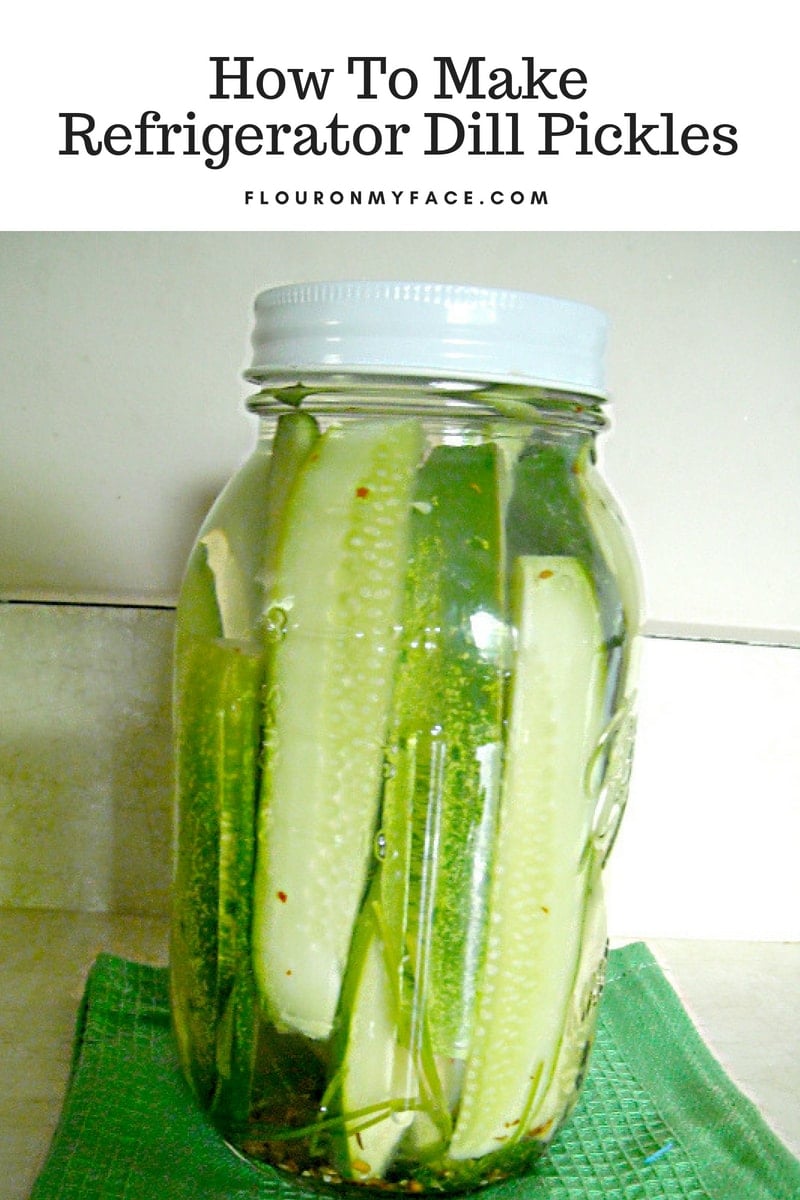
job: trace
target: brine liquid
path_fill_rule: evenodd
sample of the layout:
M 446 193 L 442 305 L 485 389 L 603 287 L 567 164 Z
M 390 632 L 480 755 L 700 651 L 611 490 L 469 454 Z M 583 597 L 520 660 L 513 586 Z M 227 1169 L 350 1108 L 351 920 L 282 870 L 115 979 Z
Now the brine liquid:
M 370 935 L 355 929 L 330 987 L 339 997 L 330 1034 L 320 1040 L 289 1029 L 266 1005 L 254 980 L 251 943 L 264 715 L 279 698 L 264 693 L 263 654 L 239 643 L 190 638 L 182 639 L 178 756 L 184 789 L 194 796 L 189 815 L 184 815 L 177 870 L 172 953 L 173 1008 L 179 1048 L 189 1078 L 225 1138 L 250 1158 L 333 1184 L 342 1179 L 376 1185 L 368 1152 L 376 1130 L 390 1126 L 391 1157 L 377 1183 L 400 1190 L 457 1190 L 515 1173 L 540 1155 L 572 1107 L 584 1073 L 602 981 L 605 946 L 600 872 L 590 881 L 587 864 L 575 863 L 575 877 L 585 879 L 582 950 L 552 1081 L 547 1118 L 483 1158 L 461 1162 L 449 1158 L 446 1139 L 457 1115 L 487 929 L 487 892 L 503 769 L 503 742 L 475 744 L 469 763 L 459 759 L 459 740 L 444 726 L 420 728 L 406 718 L 402 740 L 385 745 L 382 788 L 401 792 L 405 806 L 381 808 L 371 833 L 359 923 L 375 922 L 387 971 L 394 974 L 392 1061 L 381 1073 L 391 1083 L 353 1111 L 343 1106 L 342 1079 L 351 1009 Z M 335 882 L 326 882 L 317 840 L 295 831 L 309 868 L 276 903 L 301 910 L 295 943 L 298 962 L 284 967 L 288 983 L 329 923 L 337 902 Z M 452 804 L 453 772 L 457 784 L 470 777 L 482 800 L 444 818 L 443 808 Z M 321 752 L 310 729 L 299 734 L 309 761 Z
M 633 621 L 616 581 L 622 561 L 612 511 L 589 499 L 581 439 L 444 440 L 428 447 L 416 417 L 355 422 L 321 431 L 306 411 L 282 416 L 271 466 L 257 461 L 197 541 L 179 608 L 176 668 L 176 736 L 179 813 L 171 957 L 172 1015 L 181 1062 L 199 1100 L 230 1144 L 254 1160 L 319 1181 L 407 1191 L 459 1191 L 521 1172 L 543 1152 L 574 1104 L 586 1067 L 606 957 L 601 871 L 624 805 L 633 729 L 627 680 Z M 273 525 L 262 534 L 262 497 L 268 496 Z

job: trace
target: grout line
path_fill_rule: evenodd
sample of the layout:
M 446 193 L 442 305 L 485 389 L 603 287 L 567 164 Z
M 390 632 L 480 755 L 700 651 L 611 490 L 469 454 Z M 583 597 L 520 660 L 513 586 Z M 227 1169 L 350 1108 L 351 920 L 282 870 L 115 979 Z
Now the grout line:
M 800 631 L 736 628 L 738 627 L 682 624 L 658 621 L 644 623 L 641 636 L 654 640 L 689 641 L 719 644 L 762 646 L 786 649 L 800 649 Z M 109 599 L 87 599 L 63 597 L 11 597 L 0 600 L 0 606 L 72 607 L 145 611 L 174 612 L 176 607 L 175 600 L 125 601 Z
M 39 598 L 11 597 L 13 598 L 0 598 L 0 605 L 39 607 L 47 608 L 52 607 L 68 607 L 148 611 L 175 611 L 176 605 L 174 601 L 130 601 L 66 598 L 61 597 Z
M 669 623 L 655 623 L 651 625 L 645 624 L 642 635 L 653 640 L 689 641 L 706 643 L 770 647 L 785 649 L 800 649 L 800 632 L 785 630 L 738 629 L 734 627 L 680 626 L 670 627 Z

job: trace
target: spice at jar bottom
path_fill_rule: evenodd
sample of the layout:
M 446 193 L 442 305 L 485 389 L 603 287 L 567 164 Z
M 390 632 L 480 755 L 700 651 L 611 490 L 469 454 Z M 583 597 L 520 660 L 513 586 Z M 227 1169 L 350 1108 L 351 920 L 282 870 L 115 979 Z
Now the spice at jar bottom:
M 531 1170 L 575 1105 L 590 1053 L 607 952 L 601 875 L 625 805 L 634 734 L 635 651 L 640 621 L 638 569 L 625 526 L 596 466 L 596 440 L 607 424 L 602 368 L 605 319 L 587 306 L 521 293 L 432 283 L 330 283 L 275 288 L 257 297 L 249 407 L 260 425 L 254 452 L 214 504 L 191 552 L 178 604 L 175 675 L 178 826 L 170 962 L 173 1025 L 181 1063 L 199 1103 L 232 1146 L 254 1160 L 327 1184 L 413 1192 L 458 1191 Z

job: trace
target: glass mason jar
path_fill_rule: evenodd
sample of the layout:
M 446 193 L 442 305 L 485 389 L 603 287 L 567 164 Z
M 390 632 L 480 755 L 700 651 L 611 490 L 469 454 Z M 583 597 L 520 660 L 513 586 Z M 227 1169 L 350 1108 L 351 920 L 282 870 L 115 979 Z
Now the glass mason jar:
M 457 1191 L 527 1171 L 571 1111 L 586 1069 L 607 952 L 601 876 L 625 803 L 633 739 L 633 662 L 639 619 L 638 572 L 623 523 L 595 467 L 595 438 L 602 428 L 604 317 L 588 307 L 523 293 L 429 284 L 335 283 L 273 289 L 257 298 L 250 407 L 261 423 L 255 452 L 217 500 L 192 551 L 177 607 L 176 743 L 179 813 L 171 956 L 172 1017 L 183 1069 L 198 1098 L 229 1143 L 252 1159 L 320 1181 L 411 1191 Z

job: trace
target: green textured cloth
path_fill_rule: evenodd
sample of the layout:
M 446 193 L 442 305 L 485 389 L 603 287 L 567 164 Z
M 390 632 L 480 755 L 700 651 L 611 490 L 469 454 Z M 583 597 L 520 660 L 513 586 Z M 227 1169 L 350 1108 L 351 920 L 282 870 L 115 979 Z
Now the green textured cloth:
M 612 952 L 591 1068 L 578 1109 L 532 1175 L 482 1189 L 479 1196 L 491 1200 L 794 1200 L 800 1197 L 800 1163 L 788 1152 L 710 1054 L 649 950 L 637 943 Z M 60 1123 L 30 1200 L 308 1200 L 321 1194 L 290 1177 L 253 1167 L 231 1152 L 197 1109 L 179 1073 L 169 1027 L 166 971 L 102 954 L 91 970 L 78 1022 L 73 1071 Z M 362 1200 L 370 1193 L 361 1188 L 348 1190 Z

